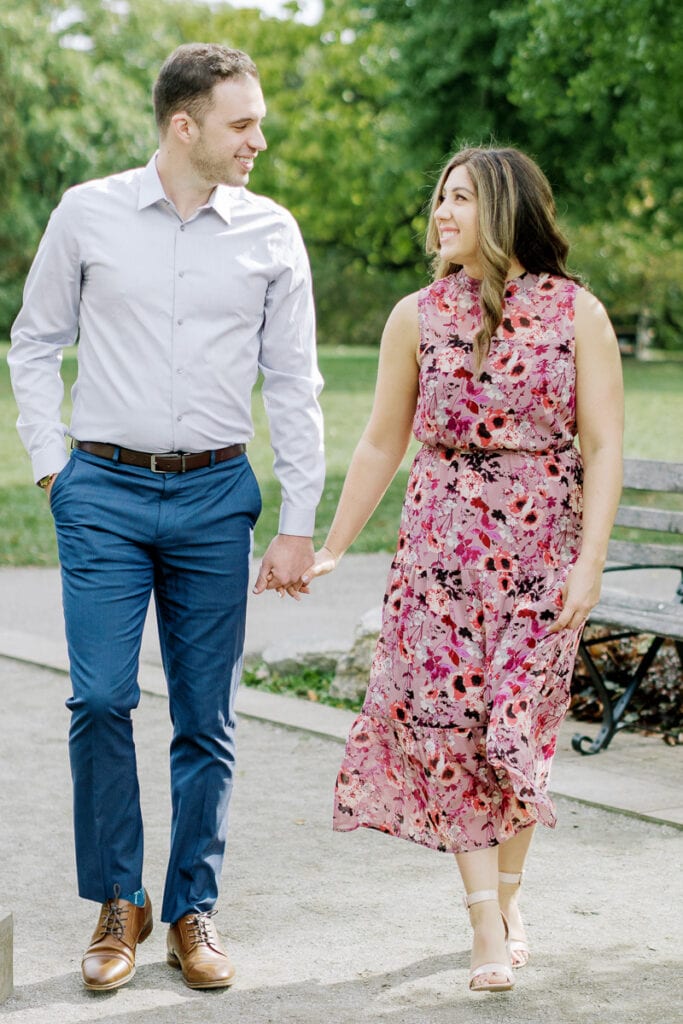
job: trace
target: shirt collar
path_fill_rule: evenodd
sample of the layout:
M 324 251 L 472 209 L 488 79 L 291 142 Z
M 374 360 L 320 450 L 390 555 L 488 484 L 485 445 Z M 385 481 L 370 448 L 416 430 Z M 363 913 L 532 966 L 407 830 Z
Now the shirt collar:
M 232 205 L 231 192 L 236 191 L 224 185 L 218 184 L 208 200 L 208 205 L 212 207 L 219 216 L 223 219 L 226 224 L 229 224 L 231 220 L 231 211 Z
M 157 153 L 155 153 L 143 170 L 140 184 L 137 209 L 142 210 L 159 202 L 168 200 L 159 176 L 156 164 Z M 231 201 L 230 188 L 219 184 L 214 189 L 206 205 L 210 207 L 229 225 L 231 219 Z
M 140 184 L 137 209 L 141 210 L 167 198 L 164 191 L 156 166 L 156 161 L 157 153 L 155 153 L 144 168 L 140 180 Z

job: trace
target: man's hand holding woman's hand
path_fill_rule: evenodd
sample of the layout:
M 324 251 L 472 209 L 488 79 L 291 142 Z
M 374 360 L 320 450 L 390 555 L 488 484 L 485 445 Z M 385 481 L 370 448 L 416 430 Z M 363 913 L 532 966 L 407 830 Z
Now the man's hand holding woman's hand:
M 310 561 L 313 554 L 312 544 L 308 538 L 290 537 L 279 535 L 271 543 L 264 556 L 253 592 L 259 594 L 266 590 L 275 590 L 281 598 L 287 593 L 296 600 L 301 600 L 301 594 L 309 594 L 309 584 L 315 578 L 329 573 L 335 569 L 341 559 L 341 555 L 336 555 L 326 546 L 322 547 Z M 303 564 L 306 568 L 300 571 Z
M 287 593 L 296 600 L 300 600 L 300 594 L 309 592 L 302 578 L 303 572 L 310 563 L 314 553 L 311 537 L 278 534 L 271 542 L 262 560 L 259 573 L 252 592 L 257 595 L 266 590 L 275 590 L 281 598 Z

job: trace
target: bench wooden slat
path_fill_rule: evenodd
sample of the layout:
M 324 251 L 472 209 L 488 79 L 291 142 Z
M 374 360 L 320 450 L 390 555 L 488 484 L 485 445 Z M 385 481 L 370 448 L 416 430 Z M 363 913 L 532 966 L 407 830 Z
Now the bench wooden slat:
M 615 520 L 616 525 L 635 527 L 648 530 L 655 530 L 660 532 L 683 533 L 683 511 L 649 508 L 638 506 L 627 506 L 621 505 L 618 510 Z
M 636 612 L 632 609 L 627 607 L 607 607 L 603 608 L 599 605 L 592 610 L 590 617 L 590 625 L 605 625 L 614 626 L 640 633 L 647 633 L 676 640 L 683 641 L 683 618 L 676 621 L 668 617 L 640 611 Z
M 604 588 L 600 600 L 590 613 L 590 624 L 612 625 L 667 637 L 683 641 L 683 605 L 676 602 L 657 601 L 619 590 Z
M 658 598 L 643 596 L 633 590 L 620 586 L 610 586 L 608 582 L 603 584 L 599 603 L 631 607 L 648 611 L 678 611 L 683 617 L 683 604 L 679 603 L 677 596 L 673 590 L 669 596 Z M 632 579 L 631 583 L 634 588 L 638 587 L 637 578 L 637 569 Z
M 626 565 L 640 565 L 652 567 L 657 566 L 676 568 L 683 568 L 683 546 L 678 544 L 667 545 L 663 544 L 646 544 L 632 541 L 610 540 L 608 548 L 608 560 Z
M 645 460 L 627 459 L 624 463 L 624 486 L 629 488 L 649 490 L 659 490 L 677 493 L 683 493 L 683 471 L 681 463 Z

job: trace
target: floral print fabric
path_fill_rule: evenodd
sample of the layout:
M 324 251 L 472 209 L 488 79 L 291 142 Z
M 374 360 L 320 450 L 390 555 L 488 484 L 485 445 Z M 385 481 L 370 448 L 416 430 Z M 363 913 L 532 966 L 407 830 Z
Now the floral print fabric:
M 479 284 L 461 271 L 419 292 L 420 344 L 419 394 L 413 430 L 422 444 L 410 473 L 396 552 L 389 575 L 380 634 L 363 709 L 351 728 L 335 792 L 334 828 L 343 831 L 366 826 L 442 851 L 463 852 L 500 843 L 533 822 L 556 823 L 547 783 L 558 730 L 568 705 L 570 682 L 580 631 L 547 634 L 561 606 L 561 589 L 580 548 L 582 462 L 575 444 L 575 377 L 573 315 L 577 284 L 557 276 L 525 274 L 507 284 L 503 319 L 479 376 L 473 370 L 473 339 L 480 325 Z

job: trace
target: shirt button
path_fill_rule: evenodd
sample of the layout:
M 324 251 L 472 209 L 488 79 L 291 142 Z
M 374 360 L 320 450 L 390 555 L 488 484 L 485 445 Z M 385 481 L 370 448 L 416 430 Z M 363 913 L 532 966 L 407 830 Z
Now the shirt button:
M 182 325 L 184 321 L 182 320 L 184 319 L 180 318 L 178 319 L 177 320 L 177 325 Z
M 183 417 L 182 415 L 178 415 L 177 417 L 177 421 L 180 422 L 182 421 Z
M 184 271 L 179 271 L 178 276 L 181 278 L 183 278 L 185 273 Z
M 182 224 L 180 226 L 180 231 L 185 231 L 185 226 L 186 225 Z

